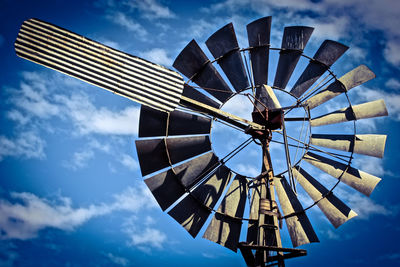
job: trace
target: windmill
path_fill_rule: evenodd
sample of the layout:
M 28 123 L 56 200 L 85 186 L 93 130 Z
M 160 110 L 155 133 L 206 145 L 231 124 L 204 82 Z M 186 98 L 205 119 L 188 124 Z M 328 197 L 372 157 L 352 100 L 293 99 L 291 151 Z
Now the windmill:
M 347 91 L 374 78 L 374 73 L 363 64 L 340 77 L 334 74 L 330 67 L 349 49 L 344 44 L 329 40 L 324 41 L 313 56 L 307 56 L 303 52 L 313 31 L 312 27 L 294 26 L 284 28 L 281 48 L 270 47 L 271 17 L 263 17 L 247 25 L 249 48 L 239 48 L 233 25 L 229 23 L 209 37 L 205 44 L 215 59 L 211 61 L 193 39 L 176 58 L 173 67 L 188 78 L 186 82 L 178 72 L 106 46 L 54 25 L 37 19 L 26 20 L 22 25 L 15 43 L 16 52 L 18 56 L 77 78 L 142 104 L 139 125 L 139 138 L 136 142 L 139 162 L 144 180 L 163 211 L 166 211 L 194 237 L 205 227 L 203 237 L 234 251 L 240 250 L 247 266 L 283 266 L 286 259 L 306 255 L 306 250 L 295 248 L 301 245 L 319 241 L 306 214 L 308 209 L 317 205 L 335 228 L 357 215 L 333 193 L 340 181 L 365 195 L 370 195 L 380 179 L 351 166 L 354 153 L 383 158 L 386 135 L 357 134 L 355 124 L 356 120 L 388 115 L 383 99 L 352 106 Z M 211 126 L 214 121 L 221 122 L 248 136 L 247 140 L 223 157 L 214 153 L 210 142 Z M 252 142 L 259 145 L 262 152 L 262 168 L 258 176 L 250 177 L 241 174 L 228 167 L 226 163 Z M 245 95 L 253 105 L 252 120 L 246 119 L 224 111 L 220 108 L 236 95 Z M 313 116 L 313 109 L 340 95 L 347 98 L 346 107 L 323 115 Z M 315 127 L 354 121 L 353 134 L 311 133 Z M 273 158 L 269 148 L 272 143 L 282 144 L 286 167 L 281 173 L 274 172 Z M 337 179 L 329 189 L 306 170 L 315 167 Z M 280 53 L 273 85 L 268 84 L 268 67 L 270 52 Z M 288 134 L 288 124 L 298 122 L 309 125 L 303 139 Z M 286 88 L 301 57 L 310 60 L 292 88 Z M 280 231 L 282 219 L 286 222 L 293 248 L 283 248 Z M 312 200 L 312 205 L 303 206 L 298 198 L 299 184 Z M 288 95 L 293 101 L 292 105 L 281 106 L 280 95 Z M 293 146 L 302 150 L 299 160 L 293 162 Z M 299 117 L 290 116 L 300 109 L 304 115 Z M 222 69 L 231 86 L 217 70 Z M 239 240 L 245 235 L 245 241 Z

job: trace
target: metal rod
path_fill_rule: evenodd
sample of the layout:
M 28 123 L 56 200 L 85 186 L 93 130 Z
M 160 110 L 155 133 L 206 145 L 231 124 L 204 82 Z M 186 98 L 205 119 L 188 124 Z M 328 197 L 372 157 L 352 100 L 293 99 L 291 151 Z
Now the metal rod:
M 218 118 L 236 126 L 242 129 L 247 130 L 249 127 L 254 129 L 255 130 L 264 130 L 265 126 L 250 121 L 229 113 L 213 107 L 192 99 L 184 96 L 182 94 L 181 99 L 181 103 L 184 105 L 193 106 L 201 111 L 205 112 L 210 115 Z
M 283 112 L 281 112 L 282 122 L 283 137 L 284 143 L 286 160 L 288 171 L 289 181 L 292 188 L 295 193 L 297 193 L 296 187 L 294 179 L 291 168 L 292 168 L 288 144 L 286 129 L 284 121 L 284 117 Z

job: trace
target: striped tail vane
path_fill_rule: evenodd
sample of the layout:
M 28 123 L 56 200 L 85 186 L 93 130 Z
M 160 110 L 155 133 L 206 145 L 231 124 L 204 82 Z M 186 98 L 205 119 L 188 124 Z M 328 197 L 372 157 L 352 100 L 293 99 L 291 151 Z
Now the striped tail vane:
M 49 23 L 36 19 L 24 20 L 15 43 L 15 49 L 18 56 L 100 87 L 152 108 L 166 112 L 170 112 L 180 105 L 196 110 L 200 110 L 243 129 L 247 129 L 248 125 L 262 130 L 263 126 L 219 110 L 219 104 L 193 88 L 185 84 L 182 76 L 178 73 L 162 66 L 117 50 L 94 41 Z M 197 83 L 207 88 L 217 88 L 221 91 L 209 91 L 222 102 L 232 95 L 232 91 L 218 74 L 212 64 L 206 64 L 206 72 L 202 72 L 196 79 Z M 193 40 L 184 51 L 189 50 L 193 52 L 195 56 L 199 57 L 199 47 Z M 174 64 L 179 71 L 179 65 L 197 64 L 202 62 L 194 62 L 185 57 L 185 61 L 176 60 Z M 200 60 L 208 60 L 205 55 Z M 193 47 L 198 48 L 195 52 Z
M 56 70 L 126 97 L 138 102 L 163 111 L 172 111 L 179 103 L 183 89 L 184 81 L 180 74 L 164 67 L 119 51 L 96 42 L 46 22 L 36 19 L 30 19 L 23 22 L 15 44 L 15 49 L 18 56 Z

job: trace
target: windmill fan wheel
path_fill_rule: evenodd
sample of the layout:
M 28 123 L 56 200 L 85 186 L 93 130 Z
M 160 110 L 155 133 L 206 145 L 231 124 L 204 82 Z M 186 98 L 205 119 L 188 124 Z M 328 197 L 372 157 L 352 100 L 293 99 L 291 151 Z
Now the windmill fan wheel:
M 194 39 L 178 55 L 173 66 L 189 79 L 184 84 L 183 96 L 218 109 L 236 95 L 246 96 L 253 106 L 252 121 L 264 126 L 263 130 L 239 129 L 248 139 L 226 155 L 216 155 L 212 148 L 210 139 L 212 124 L 218 118 L 183 99 L 180 103 L 181 108 L 168 113 L 142 106 L 139 125 L 139 139 L 136 144 L 141 171 L 146 183 L 163 211 L 166 211 L 194 237 L 205 227 L 203 237 L 236 252 L 239 247 L 246 262 L 250 266 L 269 264 L 283 265 L 284 259 L 306 255 L 305 249 L 283 248 L 279 230 L 281 221 L 285 220 L 293 247 L 319 241 L 307 216 L 307 210 L 316 204 L 335 228 L 358 215 L 333 193 L 340 181 L 368 197 L 381 179 L 351 166 L 354 153 L 383 158 L 386 135 L 357 134 L 355 120 L 388 115 L 384 101 L 379 100 L 352 106 L 348 94 L 349 90 L 374 78 L 374 73 L 363 64 L 338 78 L 330 68 L 349 48 L 337 41 L 325 40 L 312 57 L 303 53 L 314 28 L 301 26 L 285 27 L 280 48 L 270 47 L 271 17 L 264 17 L 247 25 L 249 47 L 241 49 L 238 44 L 233 24 L 227 24 L 208 38 L 206 45 L 214 58 L 210 60 Z M 250 177 L 229 168 L 226 163 L 252 141 L 262 147 L 262 167 L 258 176 Z M 347 107 L 325 114 L 313 116 L 313 109 L 340 95 L 346 98 Z M 274 174 L 274 159 L 269 150 L 269 144 L 277 143 L 282 146 L 282 157 L 286 162 L 286 170 Z M 317 129 L 331 129 L 328 125 L 350 121 L 345 127 L 351 128 L 351 134 L 313 133 Z M 332 176 L 335 182 L 328 187 L 305 171 L 314 167 Z M 310 60 L 292 87 L 287 88 L 288 83 L 301 58 Z M 275 52 L 278 59 L 273 85 L 268 83 L 268 76 L 270 52 Z M 297 198 L 297 184 L 312 198 L 312 204 L 304 207 Z M 299 138 L 289 134 L 291 122 L 307 126 Z M 280 96 L 288 96 L 292 101 L 292 105 L 282 106 Z M 246 240 L 240 242 L 241 230 L 247 231 Z M 230 85 L 220 75 L 219 70 L 223 71 Z M 301 109 L 302 116 L 293 118 L 292 114 L 298 114 Z M 245 215 L 246 206 L 249 214 Z
M 355 121 L 388 115 L 384 101 L 380 100 L 352 105 L 349 98 L 350 90 L 374 78 L 375 74 L 366 65 L 360 65 L 339 77 L 334 74 L 331 67 L 349 48 L 336 41 L 324 40 L 312 57 L 303 53 L 314 29 L 310 27 L 294 26 L 284 28 L 281 47 L 270 47 L 271 17 L 263 17 L 247 25 L 248 47 L 240 49 L 232 23 L 223 27 L 208 38 L 206 45 L 214 59 L 210 60 L 194 39 L 178 55 L 173 66 L 187 78 L 186 82 L 178 72 L 109 47 L 47 22 L 31 18 L 23 22 L 14 47 L 18 56 L 74 77 L 142 104 L 139 125 L 139 138 L 136 145 L 142 176 L 160 206 L 195 238 L 204 229 L 203 237 L 234 251 L 240 250 L 248 266 L 284 266 L 285 259 L 307 255 L 306 251 L 295 247 L 319 240 L 307 216 L 310 207 L 318 206 L 335 228 L 358 215 L 335 195 L 335 190 L 340 183 L 369 196 L 381 179 L 351 166 L 354 154 L 383 158 L 386 135 L 357 133 Z M 233 150 L 221 155 L 216 154 L 210 140 L 212 123 L 221 122 L 231 127 L 246 139 Z M 256 144 L 261 152 L 261 168 L 258 175 L 241 174 L 228 166 L 229 161 L 250 144 Z M 251 104 L 248 119 L 223 110 L 225 104 L 239 94 Z M 283 248 L 280 231 L 282 221 L 286 222 L 293 248 Z M 270 54 L 277 62 L 273 84 L 268 79 Z M 326 108 L 333 98 L 345 100 L 342 109 L 330 110 Z M 296 67 L 302 69 L 293 84 L 289 82 Z M 303 193 L 309 196 L 308 204 L 303 206 L 298 197 Z M 275 144 L 281 146 L 278 154 L 271 149 Z M 286 169 L 276 171 L 282 164 Z M 325 173 L 324 180 L 318 172 Z M 285 163 L 277 165 L 277 159 Z M 225 81 L 220 71 L 227 77 Z

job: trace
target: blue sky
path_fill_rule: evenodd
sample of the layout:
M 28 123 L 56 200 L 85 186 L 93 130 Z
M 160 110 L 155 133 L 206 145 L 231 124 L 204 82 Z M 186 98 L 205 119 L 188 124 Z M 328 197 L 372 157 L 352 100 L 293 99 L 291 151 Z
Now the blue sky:
M 323 1 L 311 0 L 252 1 L 247 0 L 207 1 L 112 1 L 15 1 L 1 0 L 0 5 L 0 50 L 1 56 L 0 97 L 0 266 L 144 266 L 245 266 L 240 253 L 236 254 L 199 236 L 195 240 L 177 223 L 159 208 L 144 183 L 140 173 L 134 142 L 137 137 L 137 129 L 140 106 L 128 100 L 19 58 L 15 55 L 13 44 L 20 26 L 24 20 L 34 17 L 50 22 L 118 49 L 163 65 L 170 68 L 174 59 L 185 45 L 194 38 L 209 55 L 204 42 L 211 34 L 229 22 L 233 22 L 241 47 L 247 46 L 245 25 L 262 16 L 273 16 L 272 23 L 271 46 L 279 47 L 284 26 L 300 25 L 313 26 L 315 30 L 305 51 L 311 57 L 324 39 L 333 39 L 351 47 L 332 68 L 339 76 L 361 64 L 366 64 L 376 73 L 377 78 L 348 92 L 353 104 L 384 98 L 389 112 L 389 117 L 357 121 L 357 132 L 388 134 L 384 160 L 356 155 L 354 166 L 383 178 L 369 199 L 341 184 L 334 193 L 360 215 L 335 230 L 316 206 L 308 213 L 321 242 L 300 247 L 308 250 L 309 256 L 288 261 L 287 266 L 351 266 L 396 266 L 400 258 L 399 239 L 400 199 L 397 189 L 400 185 L 398 162 L 400 108 L 400 35 L 399 2 L 394 0 L 327 0 Z M 220 156 L 244 139 L 233 132 L 225 132 L 221 125 L 214 125 L 212 138 L 215 152 Z M 259 154 L 255 145 L 247 149 L 247 155 L 227 165 L 248 175 L 257 175 Z M 242 116 L 248 116 L 249 109 L 243 99 L 233 99 L 224 109 Z M 319 112 L 325 113 L 345 106 L 339 99 L 324 106 Z M 325 128 L 320 131 L 349 132 L 350 124 Z M 276 56 L 271 56 L 270 71 L 270 83 L 276 66 Z M 329 184 L 332 179 L 315 171 L 314 176 Z M 285 227 L 282 232 L 285 245 L 291 246 Z M 282 158 L 276 156 L 277 170 L 283 163 Z M 280 147 L 272 147 L 272 153 L 281 154 Z M 310 203 L 309 199 L 301 195 L 302 203 Z M 296 75 L 301 74 L 302 62 Z M 296 79 L 289 81 L 290 88 Z

